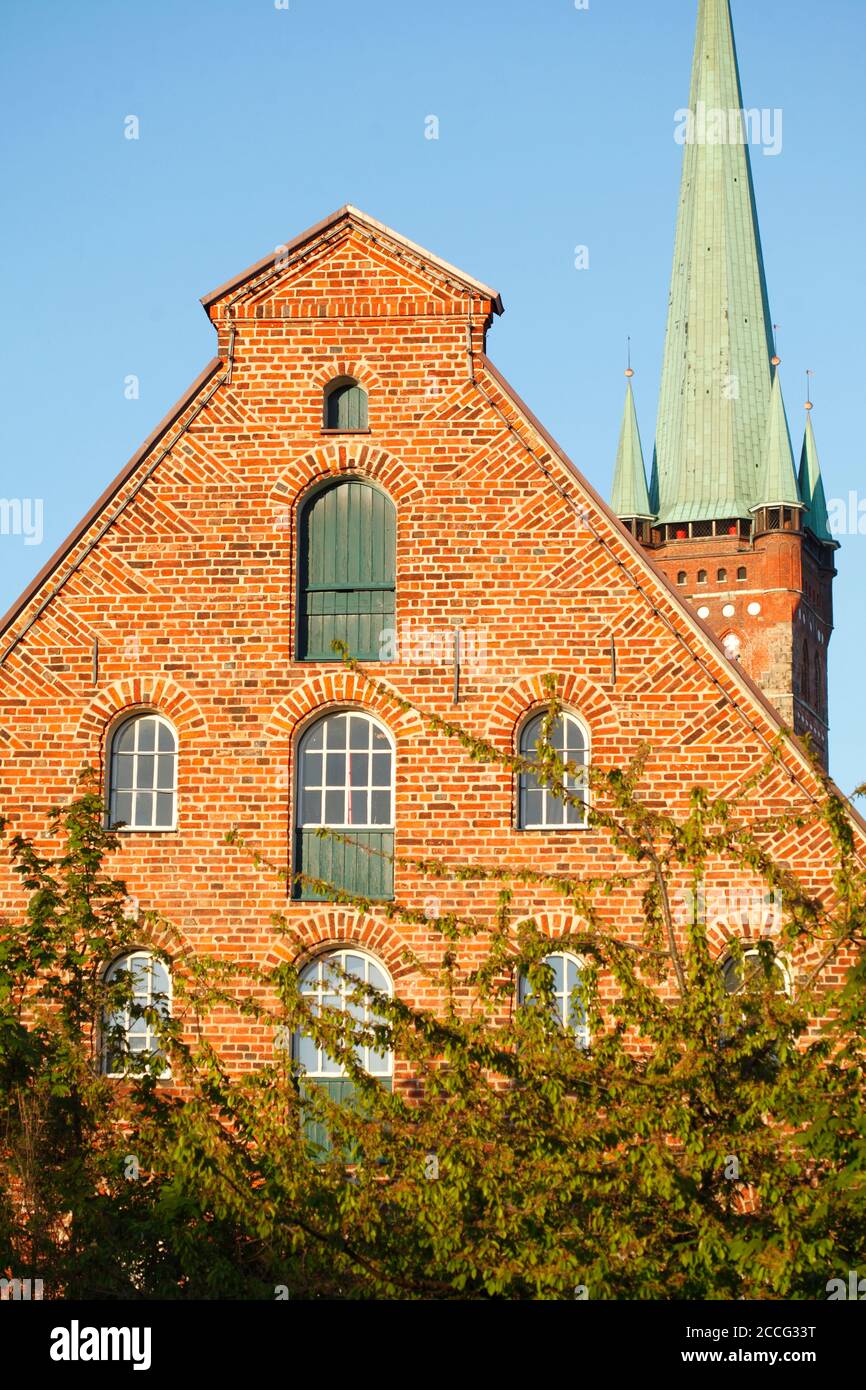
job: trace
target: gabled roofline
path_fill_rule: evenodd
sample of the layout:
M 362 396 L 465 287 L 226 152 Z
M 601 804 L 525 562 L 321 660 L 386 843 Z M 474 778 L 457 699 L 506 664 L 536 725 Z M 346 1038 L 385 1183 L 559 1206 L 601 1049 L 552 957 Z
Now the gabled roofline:
M 668 597 L 674 609 L 719 658 L 733 681 L 760 706 L 772 725 L 798 757 L 804 770 L 813 776 L 817 776 L 803 745 L 796 736 L 786 731 L 777 710 L 743 669 L 732 664 L 715 633 L 687 606 L 662 570 L 641 546 L 494 364 L 483 352 L 477 355 L 484 368 L 519 414 L 575 479 L 636 559 L 657 581 Z M 0 620 L 0 637 L 4 634 L 66 557 L 76 546 L 102 511 L 128 480 L 154 446 L 190 407 L 201 390 L 226 363 L 216 356 L 206 366 L 185 394 L 169 411 L 92 506 L 84 517 Z M 828 785 L 840 798 L 859 829 L 866 835 L 866 821 L 846 795 L 828 778 Z
M 610 508 L 608 504 L 595 489 L 489 358 L 483 353 L 478 355 L 484 367 L 517 411 L 579 483 L 590 499 L 615 529 L 622 541 L 666 592 L 676 610 L 698 636 L 711 646 L 734 681 L 758 704 L 771 723 L 800 759 L 805 770 L 818 777 L 804 746 L 796 735 L 787 731 L 778 711 L 746 671 L 730 661 L 719 638 L 683 600 L 667 576 Z M 828 778 L 828 785 L 841 800 L 860 830 L 866 834 L 866 819 L 833 780 Z
M 0 638 L 4 635 L 9 627 L 27 606 L 45 582 L 79 542 L 102 511 L 130 478 L 140 463 L 171 427 L 189 408 L 202 388 L 225 364 L 221 358 L 215 356 L 207 365 L 181 399 L 173 406 L 120 471 L 19 597 L 0 619 Z
M 492 301 L 493 311 L 500 315 L 505 311 L 498 291 L 467 275 L 453 264 L 446 261 L 350 204 L 346 204 L 332 214 L 300 234 L 280 248 L 281 255 L 290 254 L 343 220 L 352 220 L 397 243 L 462 283 L 470 290 Z M 199 300 L 206 311 L 219 299 L 242 286 L 246 282 L 274 265 L 274 250 Z

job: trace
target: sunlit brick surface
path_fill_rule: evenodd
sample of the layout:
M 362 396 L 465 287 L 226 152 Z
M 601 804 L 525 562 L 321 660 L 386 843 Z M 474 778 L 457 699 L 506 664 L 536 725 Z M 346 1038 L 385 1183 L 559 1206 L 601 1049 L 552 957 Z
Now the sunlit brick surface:
M 590 729 L 595 764 L 621 767 L 648 741 L 652 749 L 644 790 L 651 803 L 683 813 L 692 784 L 731 794 L 764 757 L 780 723 L 697 625 L 676 593 L 505 389 L 482 355 L 493 304 L 480 291 L 349 213 L 296 249 L 278 274 L 228 291 L 209 308 L 219 331 L 220 366 L 4 633 L 4 652 L 72 563 L 85 556 L 0 670 L 0 802 L 17 829 L 43 835 L 48 806 L 70 795 L 82 764 L 104 766 L 107 729 L 122 711 L 141 706 L 161 711 L 177 729 L 179 750 L 178 829 L 127 833 L 115 867 L 143 908 L 158 907 L 196 947 L 259 963 L 285 954 L 268 921 L 284 909 L 309 947 L 328 942 L 362 942 L 383 961 L 406 998 L 433 1004 L 435 988 L 400 959 L 404 942 L 432 960 L 439 955 L 435 932 L 336 907 L 290 902 L 284 887 L 222 841 L 235 827 L 270 860 L 290 867 L 294 743 L 309 717 L 332 706 L 365 705 L 387 722 L 396 741 L 397 854 L 600 874 L 617 863 L 602 831 L 524 832 L 515 829 L 515 787 L 507 771 L 478 764 L 334 662 L 295 661 L 297 507 L 312 483 L 349 473 L 376 480 L 397 504 L 397 660 L 364 667 L 410 700 L 511 751 L 520 722 L 543 700 L 542 675 L 557 672 L 559 693 Z M 411 906 L 491 914 L 496 892 L 484 885 L 435 883 L 397 868 L 396 897 Z M 769 631 L 766 661 L 785 661 L 791 584 L 776 575 L 797 562 L 781 542 L 752 569 L 747 586 L 779 609 L 779 652 Z M 369 393 L 369 434 L 323 433 L 323 390 L 335 376 L 354 376 Z M 807 802 L 818 786 L 799 752 L 787 746 L 785 764 L 751 800 L 761 814 Z M 211 1023 L 220 1050 L 238 1068 L 272 1053 L 272 1037 L 226 1012 Z M 791 835 L 776 847 L 816 891 L 827 888 L 825 836 L 817 829 Z M 515 913 L 534 913 L 553 937 L 574 925 L 556 894 L 517 888 Z M 611 929 L 626 936 L 640 930 L 638 894 L 609 900 Z M 85 554 L 110 511 L 131 492 L 166 443 L 172 447 L 106 534 Z M 25 900 L 3 859 L 1 909 L 20 914 Z M 462 624 L 464 660 L 454 707 L 453 627 Z M 737 886 L 736 874 L 720 873 L 719 887 Z M 226 381 L 232 321 L 235 327 L 230 381 Z

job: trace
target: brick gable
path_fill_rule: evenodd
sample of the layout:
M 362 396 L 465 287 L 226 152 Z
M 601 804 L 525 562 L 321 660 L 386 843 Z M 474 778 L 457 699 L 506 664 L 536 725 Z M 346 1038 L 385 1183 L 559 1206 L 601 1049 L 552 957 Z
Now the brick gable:
M 335 233 L 299 239 L 298 260 L 262 287 L 268 267 L 206 302 L 219 331 L 221 355 L 135 459 L 34 588 L 6 619 L 0 651 L 0 797 L 16 828 L 42 834 L 46 807 L 70 794 L 82 763 L 104 766 L 106 731 L 121 709 L 158 708 L 174 722 L 179 738 L 178 830 L 126 833 L 117 868 L 143 907 L 159 907 L 193 946 L 260 962 L 275 948 L 269 915 L 284 910 L 311 944 L 341 933 L 374 949 L 398 929 L 374 917 L 286 901 L 285 891 L 223 842 L 234 826 L 272 862 L 290 867 L 295 734 L 317 707 L 367 706 L 391 727 L 397 750 L 397 854 L 537 866 L 577 873 L 615 867 L 605 836 L 596 830 L 529 835 L 515 829 L 513 780 L 499 768 L 479 767 L 333 664 L 295 661 L 298 507 L 311 484 L 347 474 L 373 479 L 397 504 L 397 660 L 365 667 L 406 699 L 508 749 L 522 718 L 543 696 L 541 676 L 555 671 L 563 697 L 587 723 L 596 761 L 620 766 L 649 742 L 648 795 L 680 812 L 694 783 L 728 794 L 755 770 L 780 731 L 776 714 L 496 372 L 482 348 L 498 297 L 413 248 L 344 212 Z M 322 429 L 322 392 L 329 379 L 355 374 L 369 391 L 369 433 L 335 438 Z M 759 812 L 810 801 L 820 788 L 797 745 L 787 742 L 781 766 L 754 797 Z M 491 909 L 496 893 L 484 884 L 436 885 L 398 868 L 395 893 L 416 909 L 439 891 L 443 902 L 478 914 Z M 229 1057 L 242 1066 L 269 1044 L 253 1026 L 225 1017 L 216 1026 Z M 804 837 L 785 852 L 815 890 L 825 887 L 821 837 Z M 519 889 L 517 908 L 556 914 L 562 907 L 554 895 Z M 4 861 L 0 867 L 0 911 L 20 911 L 22 899 Z M 453 706 L 453 631 L 462 627 L 465 658 L 458 706 Z M 422 956 L 434 944 L 423 927 L 404 929 L 405 943 Z M 430 985 L 404 971 L 399 986 L 410 997 L 430 999 Z M 638 902 L 622 906 L 621 930 L 637 930 L 641 914 Z

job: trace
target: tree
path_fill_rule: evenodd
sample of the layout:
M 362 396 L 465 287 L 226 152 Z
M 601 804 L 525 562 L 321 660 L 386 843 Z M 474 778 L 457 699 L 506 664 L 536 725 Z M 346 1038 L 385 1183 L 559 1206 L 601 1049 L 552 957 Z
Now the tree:
M 417 1298 L 813 1298 L 866 1260 L 866 1133 L 864 1129 L 864 877 L 845 808 L 826 781 L 822 806 L 759 823 L 749 812 L 748 794 L 772 769 L 772 759 L 728 802 L 695 789 L 682 820 L 642 799 L 644 755 L 628 768 L 592 771 L 593 821 L 609 833 L 622 869 L 603 878 L 544 875 L 528 867 L 419 860 L 412 869 L 440 883 L 487 882 L 498 889 L 498 910 L 488 919 L 369 902 L 320 882 L 312 886 L 334 902 L 426 926 L 439 944 L 434 957 L 411 962 L 440 988 L 442 1008 L 421 1010 L 338 971 L 358 1015 L 367 1004 L 367 1022 L 311 1000 L 295 963 L 254 970 L 187 954 L 176 970 L 175 996 L 197 1013 L 205 1039 L 210 1010 L 228 1005 L 273 1033 L 273 1058 L 240 1077 L 215 1050 L 154 1014 L 176 1087 L 158 1086 L 152 1071 L 119 1089 L 91 1075 L 87 1030 L 106 1008 L 97 964 L 131 935 L 121 909 L 124 885 L 101 876 L 101 858 L 116 849 L 93 791 L 59 814 L 69 841 L 56 865 L 19 839 L 11 847 L 31 897 L 26 927 L 4 933 L 0 994 L 6 1105 L 5 1212 L 15 1258 L 33 1234 L 14 1208 L 26 1168 L 13 1096 L 48 1088 L 50 1125 L 72 1110 L 34 1228 L 68 1289 L 86 1297 L 96 1271 L 118 1296 Z M 712 955 L 705 905 L 715 875 L 733 869 L 785 904 L 781 930 L 747 955 L 734 942 L 726 978 Z M 562 764 L 549 739 L 560 709 L 552 687 L 535 759 L 509 757 L 435 715 L 427 723 L 474 759 L 530 772 L 559 799 L 575 798 L 580 769 Z M 548 960 L 552 943 L 535 918 L 512 909 L 515 885 L 557 893 L 573 914 L 575 929 L 555 944 L 584 963 L 570 1005 L 589 1031 L 568 1028 Z M 774 838 L 818 817 L 833 847 L 828 902 L 815 900 L 771 851 Z M 338 1104 L 302 1075 L 290 1043 L 303 1032 L 341 1065 L 352 1087 L 351 1103 Z M 388 1090 L 357 1062 L 358 1045 L 394 1051 L 409 1063 L 413 1085 Z M 780 960 L 807 950 L 845 966 L 843 984 L 828 990 L 818 967 L 780 990 Z M 621 929 L 623 902 L 640 902 L 644 929 L 638 938 Z M 294 960 L 301 947 L 289 913 L 273 925 Z M 140 1181 L 122 1179 L 121 1150 L 136 1156 Z M 250 848 L 256 872 L 276 872 Z M 24 993 L 41 1005 L 25 1018 Z M 522 1007 L 510 1007 L 522 979 Z

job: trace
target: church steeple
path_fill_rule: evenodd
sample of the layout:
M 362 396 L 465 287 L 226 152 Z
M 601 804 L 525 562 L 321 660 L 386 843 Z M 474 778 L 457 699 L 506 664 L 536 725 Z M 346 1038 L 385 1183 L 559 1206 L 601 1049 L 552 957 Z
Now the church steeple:
M 651 508 L 647 486 L 644 460 L 632 388 L 632 372 L 629 368 L 625 404 L 615 468 L 612 496 L 612 507 L 618 517 L 627 522 L 651 521 L 655 514 Z
M 758 499 L 758 480 L 770 401 L 773 344 L 770 315 L 729 0 L 700 0 L 688 114 L 682 111 L 681 135 L 685 148 L 656 437 L 655 470 L 660 524 L 748 518 Z
M 789 428 L 782 394 L 780 374 L 775 371 L 757 489 L 757 509 L 767 507 L 785 507 L 802 509 L 802 505 L 795 467 Z
M 803 524 L 821 543 L 838 547 L 830 529 L 824 486 L 812 422 L 810 402 L 801 457 L 799 476 L 799 490 L 805 509 Z
M 651 484 L 645 501 L 645 479 L 632 397 L 629 389 L 617 463 L 614 508 L 678 591 L 716 633 L 729 657 L 741 663 L 797 734 L 808 734 L 826 766 L 828 751 L 827 655 L 833 628 L 834 551 L 814 435 L 808 423 L 798 479 L 778 371 L 779 363 L 769 308 L 748 141 L 755 137 L 753 113 L 745 113 L 732 25 L 731 0 L 699 0 L 689 108 L 677 113 L 684 154 Z M 761 137 L 770 134 L 761 118 Z

